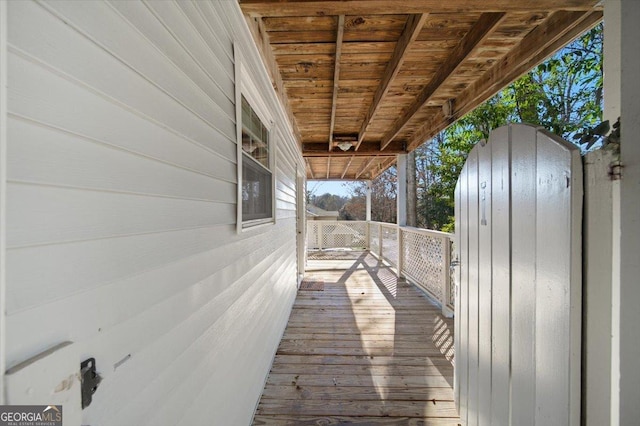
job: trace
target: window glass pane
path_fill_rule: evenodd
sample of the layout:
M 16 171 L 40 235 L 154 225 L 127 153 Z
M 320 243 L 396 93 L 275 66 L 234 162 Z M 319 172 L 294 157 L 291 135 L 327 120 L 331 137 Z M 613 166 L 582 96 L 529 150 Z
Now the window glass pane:
M 242 123 L 249 123 L 251 118 L 251 109 L 248 102 L 247 101 L 243 96 L 242 98 Z
M 242 217 L 243 221 L 268 218 L 272 217 L 272 191 L 271 172 L 258 165 L 255 161 L 243 154 L 242 163 L 243 167 L 242 172 Z
M 256 113 L 252 109 L 251 120 L 251 130 L 254 135 L 259 138 L 261 137 L 261 123 Z
M 269 155 L 268 130 L 263 124 L 258 116 L 243 96 L 242 101 L 242 111 L 243 109 L 242 120 L 243 131 L 242 138 L 242 150 L 248 154 L 265 167 L 269 169 Z
M 245 131 L 243 129 L 242 136 L 242 148 L 244 152 L 250 153 L 251 151 L 251 138 L 249 134 Z

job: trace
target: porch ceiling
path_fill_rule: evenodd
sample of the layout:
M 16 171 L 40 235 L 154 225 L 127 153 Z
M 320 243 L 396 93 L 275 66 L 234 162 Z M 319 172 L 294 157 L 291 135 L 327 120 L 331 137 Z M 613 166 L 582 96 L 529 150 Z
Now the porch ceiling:
M 598 0 L 355 0 L 340 1 L 285 0 L 239 0 L 279 97 L 292 122 L 307 164 L 307 177 L 311 179 L 372 179 L 394 163 L 396 154 L 410 152 L 602 19 L 602 11 Z M 345 152 L 336 145 L 348 141 L 352 146 Z

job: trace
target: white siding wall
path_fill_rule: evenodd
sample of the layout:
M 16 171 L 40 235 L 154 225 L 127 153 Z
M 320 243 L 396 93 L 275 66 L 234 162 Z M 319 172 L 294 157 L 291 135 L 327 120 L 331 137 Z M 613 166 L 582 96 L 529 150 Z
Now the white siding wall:
M 8 90 L 6 355 L 8 368 L 62 341 L 73 341 L 81 358 L 95 357 L 103 380 L 90 407 L 83 411 L 84 424 L 207 424 L 240 425 L 249 423 L 296 293 L 296 171 L 303 163 L 235 1 L 189 2 L 8 2 Z M 245 62 L 274 117 L 279 133 L 276 154 L 276 223 L 238 234 L 236 227 L 236 153 L 234 47 L 241 49 Z

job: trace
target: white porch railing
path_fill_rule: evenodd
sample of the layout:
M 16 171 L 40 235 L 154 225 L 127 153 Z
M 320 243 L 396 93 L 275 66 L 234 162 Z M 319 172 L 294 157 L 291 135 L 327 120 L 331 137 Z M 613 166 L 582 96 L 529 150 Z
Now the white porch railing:
M 409 227 L 400 227 L 395 224 L 359 221 L 319 221 L 308 221 L 307 238 L 307 246 L 309 250 L 346 249 L 366 249 L 396 268 L 398 275 L 408 279 L 426 292 L 442 306 L 443 313 L 448 316 L 452 315 L 454 310 L 455 294 L 452 284 L 450 271 L 451 247 L 453 235 L 442 232 Z

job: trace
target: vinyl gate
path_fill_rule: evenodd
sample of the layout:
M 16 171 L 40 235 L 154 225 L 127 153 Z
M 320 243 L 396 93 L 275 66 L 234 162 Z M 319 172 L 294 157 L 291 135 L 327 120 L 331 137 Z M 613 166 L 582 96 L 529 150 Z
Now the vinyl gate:
M 498 425 L 529 426 L 578 425 L 580 420 L 581 269 L 582 166 L 579 152 L 574 146 L 539 128 L 520 124 L 506 126 L 493 131 L 488 143 L 478 144 L 470 153 L 456 186 L 456 235 L 454 261 L 457 290 L 455 336 L 455 396 L 463 424 L 471 426 Z

